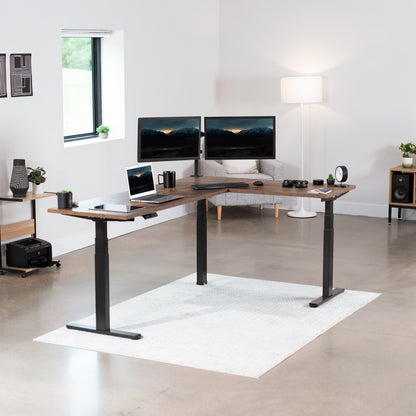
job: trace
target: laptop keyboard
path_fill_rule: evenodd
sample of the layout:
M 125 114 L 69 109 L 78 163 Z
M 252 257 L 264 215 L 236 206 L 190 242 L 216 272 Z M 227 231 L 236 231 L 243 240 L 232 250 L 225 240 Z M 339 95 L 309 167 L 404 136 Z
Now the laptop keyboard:
M 157 194 L 151 194 L 153 195 L 144 196 L 139 198 L 133 199 L 130 201 L 136 202 L 147 201 L 152 200 L 150 201 L 165 199 L 170 196 L 169 195 Z

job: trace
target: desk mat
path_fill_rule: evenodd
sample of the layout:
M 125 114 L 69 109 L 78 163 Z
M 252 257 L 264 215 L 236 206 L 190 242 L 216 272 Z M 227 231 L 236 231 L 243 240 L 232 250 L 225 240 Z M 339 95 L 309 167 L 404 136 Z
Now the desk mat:
M 376 293 L 349 290 L 317 308 L 309 308 L 309 302 L 321 295 L 321 287 L 209 274 L 207 286 L 195 285 L 196 276 L 193 274 L 113 306 L 110 311 L 112 329 L 140 332 L 144 337 L 138 341 L 60 328 L 34 339 L 36 341 L 167 363 L 248 377 L 258 378 L 323 333 L 380 295 Z M 95 325 L 95 314 L 78 321 L 82 324 Z

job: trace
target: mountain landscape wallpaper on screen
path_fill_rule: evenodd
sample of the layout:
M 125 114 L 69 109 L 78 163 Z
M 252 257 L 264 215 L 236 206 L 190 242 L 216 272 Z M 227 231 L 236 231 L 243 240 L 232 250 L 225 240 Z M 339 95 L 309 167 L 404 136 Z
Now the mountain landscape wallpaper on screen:
M 146 166 L 141 166 L 134 169 L 128 169 L 128 178 L 130 193 L 130 195 L 136 195 L 145 192 L 152 191 L 154 188 L 153 176 L 151 166 L 150 165 Z
M 233 158 L 237 159 L 252 158 L 274 158 L 274 144 L 275 138 L 273 117 L 233 118 L 205 118 L 206 158 L 213 159 L 226 159 Z
M 155 160 L 194 159 L 199 157 L 200 139 L 200 118 L 168 118 L 162 119 L 142 119 L 139 128 L 139 136 L 140 160 Z

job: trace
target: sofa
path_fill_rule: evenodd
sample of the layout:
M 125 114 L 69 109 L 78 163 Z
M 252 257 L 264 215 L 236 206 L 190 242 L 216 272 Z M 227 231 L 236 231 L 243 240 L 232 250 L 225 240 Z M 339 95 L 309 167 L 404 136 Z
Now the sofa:
M 240 178 L 243 180 L 283 180 L 284 171 L 284 167 L 282 163 L 275 159 L 222 161 L 206 160 L 201 159 L 199 163 L 199 171 L 202 176 L 217 176 L 223 178 Z M 278 218 L 279 200 L 277 196 L 269 195 L 247 194 L 228 192 L 208 199 L 208 201 L 217 207 L 217 217 L 219 221 L 222 219 L 222 206 L 237 206 L 258 205 L 262 211 L 264 204 L 274 204 L 275 213 L 275 217 Z

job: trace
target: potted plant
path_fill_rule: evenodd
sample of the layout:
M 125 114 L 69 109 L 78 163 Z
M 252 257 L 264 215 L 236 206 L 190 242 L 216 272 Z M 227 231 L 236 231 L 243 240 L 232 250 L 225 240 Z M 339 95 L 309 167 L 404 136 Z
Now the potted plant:
M 56 193 L 57 197 L 58 205 L 58 209 L 61 209 L 72 208 L 72 192 L 69 190 L 63 190 Z
M 413 142 L 409 142 L 405 144 L 403 142 L 399 147 L 399 149 L 402 153 L 402 166 L 406 168 L 411 168 L 413 165 L 413 159 L 410 155 L 416 153 L 416 147 L 414 143 Z
M 335 183 L 335 179 L 331 173 L 328 176 L 327 180 L 327 184 L 330 185 L 334 185 Z
M 28 181 L 32 183 L 32 187 L 33 193 L 38 194 L 43 193 L 43 185 L 46 180 L 46 172 L 44 168 L 38 166 L 37 168 L 33 168 L 29 167 L 27 168 L 28 176 Z
M 108 137 L 108 132 L 110 131 L 109 127 L 104 125 L 99 125 L 101 126 L 97 127 L 96 132 L 99 133 L 99 137 L 105 139 Z

